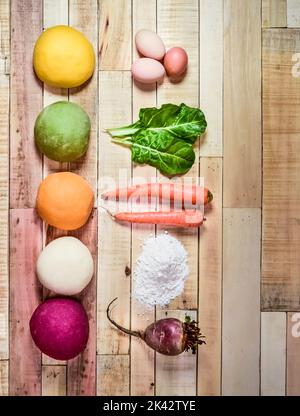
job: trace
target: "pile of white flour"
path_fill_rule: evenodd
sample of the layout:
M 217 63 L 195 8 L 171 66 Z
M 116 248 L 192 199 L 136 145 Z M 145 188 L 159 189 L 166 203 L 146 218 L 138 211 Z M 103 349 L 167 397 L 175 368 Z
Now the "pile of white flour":
M 164 306 L 177 296 L 183 292 L 184 284 L 189 272 L 187 261 L 187 254 L 185 249 L 181 243 L 175 238 L 166 233 L 156 236 L 151 236 L 144 241 L 142 252 L 137 261 L 133 277 L 133 295 L 139 301 L 149 307 L 156 305 Z

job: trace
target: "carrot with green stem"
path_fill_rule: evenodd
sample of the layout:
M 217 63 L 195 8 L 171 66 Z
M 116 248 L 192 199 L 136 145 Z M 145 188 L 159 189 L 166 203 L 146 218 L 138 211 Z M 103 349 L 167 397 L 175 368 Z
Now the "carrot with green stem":
M 208 188 L 202 187 L 195 185 L 172 183 L 145 183 L 147 184 L 136 185 L 125 188 L 118 188 L 112 191 L 106 191 L 100 196 L 105 200 L 123 200 L 127 201 L 131 198 L 139 198 L 146 197 L 150 198 L 154 197 L 163 200 L 167 200 L 170 202 L 180 202 L 184 205 L 188 204 L 197 205 L 205 205 L 209 203 L 213 200 L 213 195 Z

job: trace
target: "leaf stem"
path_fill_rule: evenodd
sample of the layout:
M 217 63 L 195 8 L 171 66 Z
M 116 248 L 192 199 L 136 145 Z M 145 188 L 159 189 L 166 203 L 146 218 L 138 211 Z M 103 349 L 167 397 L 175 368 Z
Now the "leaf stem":
M 106 129 L 106 131 L 113 137 L 128 137 L 134 135 L 139 129 L 138 127 L 126 126 L 125 127 Z

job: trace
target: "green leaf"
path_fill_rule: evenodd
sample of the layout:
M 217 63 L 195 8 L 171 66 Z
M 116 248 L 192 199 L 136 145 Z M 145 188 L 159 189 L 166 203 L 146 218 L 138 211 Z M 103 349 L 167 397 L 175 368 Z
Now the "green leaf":
M 199 136 L 205 132 L 207 125 L 203 112 L 199 109 L 190 107 L 182 103 L 178 106 L 173 104 L 163 104 L 160 109 L 154 108 L 147 108 L 141 109 L 139 114 L 141 127 L 150 131 L 162 131 L 172 136 L 191 143 L 194 143 Z M 139 136 L 140 130 L 133 133 Z
M 155 107 L 147 108 L 142 108 L 139 113 L 139 120 L 131 125 L 107 130 L 112 137 L 120 137 L 139 136 L 141 132 L 149 131 L 152 132 L 163 132 L 167 135 L 186 141 L 193 144 L 199 136 L 205 132 L 207 125 L 203 112 L 197 108 L 190 107 L 182 103 L 178 106 L 173 104 L 164 104 L 159 109 Z
M 139 120 L 130 125 L 107 130 L 109 134 L 113 137 L 113 141 L 121 144 L 130 146 L 132 153 L 132 160 L 142 164 L 146 163 L 157 168 L 163 173 L 169 176 L 186 173 L 192 166 L 195 160 L 195 155 L 192 145 L 201 134 L 205 132 L 207 124 L 203 112 L 197 108 L 190 107 L 182 103 L 181 105 L 169 104 L 165 104 L 159 108 L 142 108 L 139 113 Z
M 140 164 L 147 164 L 157 168 L 160 172 L 169 176 L 177 175 L 186 173 L 192 166 L 195 160 L 195 154 L 192 145 L 185 142 L 169 136 L 159 135 L 155 133 L 148 132 L 142 134 L 136 139 L 118 141 L 120 144 L 129 145 L 131 146 L 132 160 Z

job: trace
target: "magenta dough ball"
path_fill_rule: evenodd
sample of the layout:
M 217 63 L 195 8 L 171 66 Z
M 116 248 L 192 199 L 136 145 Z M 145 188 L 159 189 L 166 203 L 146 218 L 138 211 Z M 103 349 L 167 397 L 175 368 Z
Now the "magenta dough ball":
M 57 360 L 68 360 L 73 358 L 82 352 L 85 348 L 88 340 L 89 332 L 89 324 L 87 315 L 82 305 L 76 300 L 64 298 L 54 298 L 45 301 L 38 306 L 31 317 L 30 324 L 30 331 L 33 339 L 37 347 L 45 354 Z

